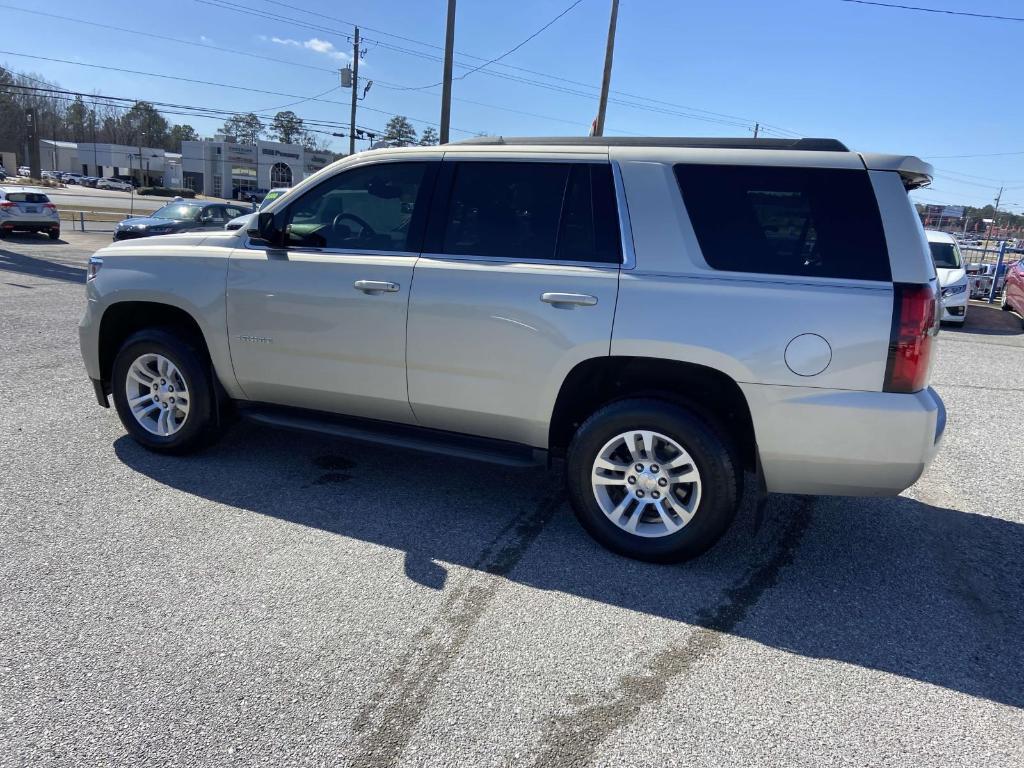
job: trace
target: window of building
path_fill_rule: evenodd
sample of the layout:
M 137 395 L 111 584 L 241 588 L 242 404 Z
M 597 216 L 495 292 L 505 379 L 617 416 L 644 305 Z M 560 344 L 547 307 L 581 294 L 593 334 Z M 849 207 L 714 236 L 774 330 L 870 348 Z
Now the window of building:
M 315 187 L 287 209 L 287 241 L 291 246 L 383 251 L 407 251 L 410 226 L 428 163 L 405 163 L 386 163 L 360 167 L 337 175 Z
M 256 175 L 256 168 L 249 166 L 232 166 L 231 173 L 232 177 L 237 178 L 251 178 L 255 179 Z
M 519 162 L 459 162 L 455 171 L 441 251 L 447 254 L 506 258 L 517 260 L 557 260 L 618 263 L 621 257 L 611 169 L 607 164 L 586 164 Z
M 216 174 L 212 176 L 213 186 L 213 194 L 219 196 L 223 194 L 223 180 L 221 175 Z
M 278 162 L 271 167 L 270 182 L 272 187 L 289 187 L 293 184 L 292 177 L 292 172 L 290 167 L 285 163 Z
M 859 170 L 807 168 L 681 164 L 674 168 L 682 196 L 706 262 L 715 269 L 741 272 L 886 281 L 891 279 L 888 253 L 877 203 L 867 173 Z

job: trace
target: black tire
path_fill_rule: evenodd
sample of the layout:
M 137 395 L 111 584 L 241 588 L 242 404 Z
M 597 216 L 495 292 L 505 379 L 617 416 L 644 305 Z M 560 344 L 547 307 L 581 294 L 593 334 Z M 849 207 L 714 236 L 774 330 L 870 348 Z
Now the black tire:
M 60 238 L 60 233 L 61 232 L 57 231 L 56 232 L 51 230 L 49 233 L 49 238 L 52 240 L 59 240 Z
M 180 455 L 200 450 L 215 439 L 219 431 L 216 411 L 215 392 L 210 364 L 205 354 L 195 341 L 179 335 L 170 329 L 154 328 L 135 333 L 125 341 L 114 360 L 111 387 L 115 408 L 125 429 L 139 444 L 154 452 Z M 189 412 L 180 428 L 169 436 L 157 435 L 144 428 L 133 415 L 129 405 L 126 384 L 129 368 L 138 357 L 148 353 L 159 354 L 169 359 L 178 369 L 185 381 L 189 394 Z
M 664 563 L 681 562 L 705 553 L 725 532 L 736 515 L 742 487 L 742 471 L 737 462 L 737 451 L 725 434 L 692 411 L 665 401 L 650 399 L 631 399 L 611 403 L 590 416 L 576 432 L 568 452 L 567 480 L 570 499 L 579 522 L 597 541 L 612 551 L 639 560 Z M 692 519 L 675 533 L 649 538 L 627 532 L 611 521 L 598 504 L 591 482 L 594 461 L 606 443 L 618 435 L 631 430 L 654 430 L 675 441 L 689 453 L 701 477 L 701 497 Z

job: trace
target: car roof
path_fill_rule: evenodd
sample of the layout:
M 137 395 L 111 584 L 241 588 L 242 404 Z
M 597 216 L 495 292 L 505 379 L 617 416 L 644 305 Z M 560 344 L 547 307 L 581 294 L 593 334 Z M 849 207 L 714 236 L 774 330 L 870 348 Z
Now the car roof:
M 932 230 L 925 230 L 928 242 L 951 243 L 955 243 L 956 241 L 954 237 L 948 233 Z

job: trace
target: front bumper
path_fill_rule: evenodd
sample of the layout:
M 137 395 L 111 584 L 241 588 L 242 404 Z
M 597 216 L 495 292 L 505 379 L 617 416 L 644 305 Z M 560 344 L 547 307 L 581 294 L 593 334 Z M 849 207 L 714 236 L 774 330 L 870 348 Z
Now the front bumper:
M 957 322 L 961 323 L 965 320 L 969 296 L 969 290 L 964 291 L 941 298 L 941 304 L 942 308 L 941 319 L 944 322 Z
M 911 394 L 833 390 L 798 387 L 741 384 L 751 410 L 751 414 L 768 492 L 803 494 L 869 496 L 897 494 L 916 482 L 938 449 L 946 426 L 946 411 L 941 399 L 931 388 Z

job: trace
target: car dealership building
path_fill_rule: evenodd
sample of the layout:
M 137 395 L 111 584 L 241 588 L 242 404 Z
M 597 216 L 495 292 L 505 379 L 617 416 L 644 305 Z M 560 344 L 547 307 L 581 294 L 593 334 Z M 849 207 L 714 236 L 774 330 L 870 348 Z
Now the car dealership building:
M 299 145 L 260 140 L 255 145 L 241 144 L 227 136 L 219 135 L 209 140 L 182 142 L 183 186 L 205 195 L 227 198 L 245 198 L 246 192 L 291 186 L 334 161 L 330 152 L 311 152 Z

